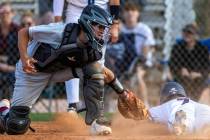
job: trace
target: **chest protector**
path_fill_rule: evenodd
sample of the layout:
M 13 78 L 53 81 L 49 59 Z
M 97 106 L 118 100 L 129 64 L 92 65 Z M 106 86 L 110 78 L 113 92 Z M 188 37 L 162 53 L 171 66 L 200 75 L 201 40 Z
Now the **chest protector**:
M 71 67 L 82 67 L 87 64 L 101 59 L 102 57 L 102 52 L 100 52 L 94 49 L 89 45 L 85 46 L 82 47 L 77 45 L 77 40 L 80 30 L 80 26 L 77 24 L 68 23 L 70 24 L 67 24 L 64 30 L 63 37 L 61 44 L 57 48 L 50 44 L 42 43 L 38 43 L 38 46 L 33 56 L 33 58 L 37 60 L 38 61 L 35 65 L 37 70 L 41 72 L 54 72 Z

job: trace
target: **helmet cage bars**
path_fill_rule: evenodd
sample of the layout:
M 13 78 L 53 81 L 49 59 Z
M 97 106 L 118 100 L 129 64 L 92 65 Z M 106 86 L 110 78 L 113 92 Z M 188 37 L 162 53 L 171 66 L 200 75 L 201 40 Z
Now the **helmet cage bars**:
M 112 23 L 112 16 L 107 12 L 99 7 L 95 5 L 88 5 L 83 11 L 81 15 L 79 20 L 78 21 L 82 28 L 86 34 L 91 44 L 92 48 L 97 50 L 100 51 L 103 47 L 104 42 L 108 41 L 109 35 L 109 30 Z M 102 38 L 98 38 L 96 37 L 96 33 L 94 29 L 93 28 L 94 24 L 95 25 L 98 24 L 98 26 L 103 26 L 104 28 L 104 30 L 102 34 Z
M 104 26 L 99 24 L 95 22 L 87 22 L 87 23 L 90 27 L 94 36 L 94 41 L 98 44 L 98 48 L 101 50 L 103 46 L 104 43 L 108 42 L 110 35 L 110 31 L 109 33 L 110 29 L 110 26 Z M 98 30 L 102 30 L 99 28 L 103 28 L 103 32 L 102 32 Z M 100 38 L 96 36 L 98 35 L 102 36 Z M 97 28 L 97 30 L 94 29 Z

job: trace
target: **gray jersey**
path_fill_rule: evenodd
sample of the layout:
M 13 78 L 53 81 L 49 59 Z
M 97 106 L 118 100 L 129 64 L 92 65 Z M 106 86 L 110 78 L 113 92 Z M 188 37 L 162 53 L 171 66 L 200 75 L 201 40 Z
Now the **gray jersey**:
M 29 28 L 29 36 L 32 40 L 29 44 L 27 50 L 29 56 L 32 56 L 37 46 L 38 42 L 42 42 L 45 43 L 53 45 L 51 46 L 58 47 L 60 45 L 62 38 L 63 31 L 65 27 L 66 24 L 60 23 L 53 23 L 46 25 L 34 26 Z
M 35 65 L 37 70 L 41 72 L 54 72 L 71 67 L 82 67 L 88 64 L 96 61 L 101 59 L 102 57 L 102 53 L 91 47 L 91 43 L 86 44 L 85 46 L 78 42 L 78 35 L 81 30 L 80 26 L 74 23 L 70 23 L 65 25 L 65 28 L 64 30 L 63 28 L 64 26 L 57 26 L 53 25 L 53 26 L 57 27 L 55 28 L 51 25 L 47 26 L 38 26 L 38 30 L 35 26 L 34 28 L 30 28 L 29 33 L 33 40 L 29 46 L 29 52 L 30 56 L 37 60 L 37 63 Z M 77 46 L 81 44 L 80 47 Z M 60 24 L 60 25 L 64 25 L 65 24 Z

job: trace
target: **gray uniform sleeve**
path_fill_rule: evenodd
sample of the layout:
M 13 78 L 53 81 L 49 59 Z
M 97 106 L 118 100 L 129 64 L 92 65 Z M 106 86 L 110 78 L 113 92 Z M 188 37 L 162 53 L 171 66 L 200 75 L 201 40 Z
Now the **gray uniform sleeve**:
M 52 24 L 44 25 L 34 26 L 29 28 L 29 35 L 32 39 L 33 40 L 37 41 L 38 42 L 42 42 L 52 44 L 59 45 L 62 39 L 62 35 L 65 25 L 66 24 L 60 23 L 50 23 Z

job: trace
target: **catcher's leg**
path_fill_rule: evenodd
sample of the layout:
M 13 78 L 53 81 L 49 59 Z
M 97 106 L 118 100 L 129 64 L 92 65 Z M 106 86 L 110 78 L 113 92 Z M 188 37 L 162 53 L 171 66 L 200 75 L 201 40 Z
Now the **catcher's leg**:
M 102 72 L 102 67 L 99 63 L 95 62 L 88 65 L 83 68 L 84 76 L 84 90 L 83 95 L 84 93 L 84 98 L 87 110 L 86 115 L 85 122 L 90 125 L 91 123 L 91 133 L 94 134 L 107 134 L 111 133 L 111 128 L 107 127 L 107 123 L 104 119 L 104 105 L 103 101 L 104 83 L 104 76 Z
M 54 73 L 51 79 L 53 81 L 57 82 L 61 82 L 65 81 L 67 96 L 67 100 L 69 104 L 68 109 L 68 111 L 72 116 L 77 117 L 78 117 L 76 110 L 76 103 L 79 102 L 79 81 L 81 80 L 77 77 L 83 77 L 83 73 L 81 69 L 79 68 L 67 68 L 67 69 Z M 78 78 L 75 78 L 76 77 Z M 72 80 L 69 80 L 70 79 Z
M 11 103 L 11 106 L 26 106 L 31 107 L 36 101 L 40 95 L 41 93 L 48 83 L 48 82 L 52 75 L 51 74 L 41 73 L 29 74 L 25 73 L 22 69 L 22 66 L 18 63 L 15 74 L 15 78 L 16 78 L 14 90 Z
M 26 74 L 26 73 L 22 71 L 22 65 L 21 67 L 19 63 L 16 68 L 16 79 L 14 91 L 12 99 L 10 111 L 4 116 L 4 120 L 5 130 L 8 134 L 24 134 L 28 129 L 30 125 L 30 120 L 29 116 L 30 108 L 35 102 L 38 98 L 43 90 L 47 84 L 51 76 L 50 74 L 38 73 L 32 75 L 30 74 Z

